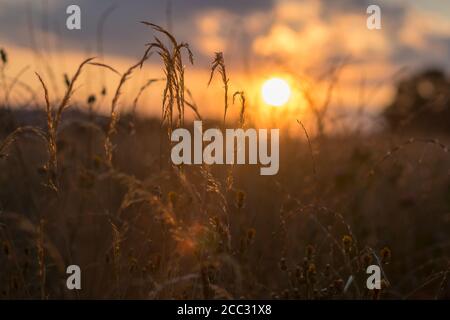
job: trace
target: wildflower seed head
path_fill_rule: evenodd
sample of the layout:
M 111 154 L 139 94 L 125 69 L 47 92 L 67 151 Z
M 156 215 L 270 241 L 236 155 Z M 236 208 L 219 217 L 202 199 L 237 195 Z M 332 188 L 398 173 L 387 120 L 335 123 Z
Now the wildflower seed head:
M 306 279 L 308 282 L 308 283 L 312 284 L 316 283 L 316 266 L 312 263 L 308 266 Z
M 365 268 L 366 268 L 370 265 L 372 264 L 373 259 L 371 254 L 367 253 L 365 254 L 361 257 L 361 260 L 364 267 Z
M 316 273 L 316 267 L 314 263 L 311 263 L 308 268 L 308 275 L 315 275 Z
M 256 232 L 256 230 L 252 228 L 247 230 L 247 240 L 250 244 L 252 242 L 255 236 Z
M 387 264 L 390 262 L 391 256 L 391 251 L 388 247 L 384 247 L 380 252 L 380 256 L 381 256 L 382 263 Z
M 102 158 L 98 155 L 94 155 L 92 159 L 93 165 L 95 169 L 99 169 L 101 166 L 103 162 Z
M 245 197 L 245 193 L 242 191 L 237 191 L 236 196 L 236 206 L 240 209 L 242 209 L 244 207 Z
M 344 248 L 346 251 L 350 251 L 350 249 L 353 243 L 353 240 L 351 236 L 349 235 L 344 235 L 342 239 L 342 242 L 344 246 Z
M 287 268 L 286 260 L 283 256 L 280 260 L 280 261 L 279 265 L 281 270 L 284 271 L 285 271 L 289 268 Z
M 95 103 L 96 101 L 96 96 L 93 94 L 89 95 L 89 96 L 87 100 L 88 105 L 91 105 Z
M 171 190 L 168 194 L 168 198 L 169 202 L 172 206 L 175 206 L 177 202 L 178 198 L 178 194 L 176 192 L 172 191 Z

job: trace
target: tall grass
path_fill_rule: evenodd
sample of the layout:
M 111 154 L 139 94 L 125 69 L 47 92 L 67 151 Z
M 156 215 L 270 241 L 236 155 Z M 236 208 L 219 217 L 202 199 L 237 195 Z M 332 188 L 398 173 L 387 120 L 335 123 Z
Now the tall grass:
M 274 177 L 259 177 L 252 166 L 193 166 L 160 168 L 157 164 L 158 145 L 154 140 L 163 129 L 170 135 L 173 129 L 187 125 L 185 107 L 191 110 L 197 119 L 202 119 L 199 108 L 185 81 L 184 52 L 193 64 L 193 55 L 187 43 L 180 42 L 167 30 L 149 22 L 141 22 L 159 35 L 147 45 L 142 58 L 122 73 L 103 62 L 87 59 L 80 64 L 72 77 L 66 76 L 66 91 L 61 100 L 51 99 L 52 92 L 41 75 L 36 74 L 43 91 L 45 127 L 20 125 L 7 132 L 0 145 L 0 181 L 5 187 L 0 189 L 0 293 L 3 298 L 166 298 L 185 299 L 246 298 L 327 299 L 448 298 L 448 181 L 448 136 L 441 140 L 422 138 L 411 139 L 383 134 L 363 137 L 359 134 L 320 139 L 324 133 L 328 107 L 340 67 L 328 75 L 330 82 L 324 104 L 310 98 L 311 108 L 316 108 L 318 133 L 311 136 L 302 121 L 298 121 L 307 141 L 283 134 L 280 144 L 280 173 Z M 119 75 L 107 118 L 82 116 L 72 121 L 63 116 L 69 108 L 82 72 L 88 66 L 99 67 Z M 164 80 L 149 75 L 139 89 L 132 103 L 131 114 L 136 131 L 131 136 L 119 128 L 129 115 L 121 115 L 120 103 L 130 77 L 145 64 L 154 52 L 161 58 Z M 161 105 L 161 119 L 155 120 L 141 118 L 134 123 L 140 96 L 156 81 L 164 81 Z M 225 129 L 229 106 L 229 79 L 222 53 L 216 53 L 206 83 L 210 84 L 215 74 L 219 72 L 224 89 L 222 125 Z M 83 290 L 74 295 L 65 288 L 65 267 L 69 264 L 78 264 L 82 268 Z M 242 129 L 251 124 L 248 114 L 254 107 L 243 90 L 232 94 L 232 103 L 240 103 L 238 124 Z M 376 264 L 382 267 L 382 290 L 366 291 L 366 266 Z M 57 195 L 42 187 L 39 166 L 43 160 L 45 164 L 46 183 Z M 46 147 L 21 138 L 29 135 L 40 138 Z M 26 156 L 24 165 L 12 145 L 20 146 Z M 2 80 L 4 88 L 12 88 L 21 81 Z M 3 49 L 0 53 L 3 67 L 9 60 Z M 97 99 L 88 97 L 86 107 L 91 108 Z M 423 150 L 423 145 L 436 147 Z M 104 131 L 91 128 L 104 127 Z

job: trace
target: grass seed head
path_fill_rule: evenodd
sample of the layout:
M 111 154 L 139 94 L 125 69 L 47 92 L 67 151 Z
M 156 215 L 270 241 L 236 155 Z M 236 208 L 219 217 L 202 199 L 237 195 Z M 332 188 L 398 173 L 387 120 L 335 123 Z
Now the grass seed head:
M 342 239 L 342 244 L 343 242 L 344 248 L 345 250 L 349 251 L 353 243 L 353 238 L 349 235 L 344 235 Z
M 96 96 L 93 94 L 89 95 L 89 96 L 87 100 L 88 105 L 93 105 L 96 101 Z
M 3 48 L 0 48 L 0 57 L 3 64 L 4 65 L 6 65 L 8 61 L 8 56 L 6 52 Z

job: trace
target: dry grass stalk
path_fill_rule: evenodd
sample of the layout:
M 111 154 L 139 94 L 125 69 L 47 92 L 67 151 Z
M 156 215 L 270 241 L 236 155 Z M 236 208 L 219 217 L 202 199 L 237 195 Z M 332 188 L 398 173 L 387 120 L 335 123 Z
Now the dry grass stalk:
M 15 75 L 17 76 L 12 77 L 5 75 L 6 80 L 10 81 L 10 84 L 8 88 L 8 93 L 10 97 L 16 87 L 22 89 L 25 93 L 29 94 L 29 98 L 20 103 L 16 103 L 16 105 L 34 106 L 35 108 L 39 108 L 39 103 L 37 97 L 37 91 L 28 84 L 20 79 L 23 75 L 29 68 L 24 68 Z M 20 95 L 20 98 L 25 98 L 24 96 Z
M 37 136 L 42 139 L 46 144 L 47 142 L 47 137 L 45 133 L 41 129 L 34 127 L 28 126 L 24 126 L 16 129 L 6 137 L 0 145 L 0 158 L 3 158 L 8 156 L 7 151 L 10 146 L 16 141 L 17 141 L 18 137 L 24 134 L 29 133 L 33 134 Z
M 244 91 L 238 91 L 233 94 L 233 104 L 234 104 L 236 96 L 239 96 L 241 103 L 241 107 L 239 120 L 241 128 L 243 128 L 245 124 L 245 118 L 246 104 L 246 100 L 245 96 Z
M 121 269 L 120 265 L 121 253 L 121 248 L 122 236 L 118 227 L 111 221 L 110 222 L 112 233 L 112 251 L 113 255 L 114 275 L 116 283 L 116 288 L 118 294 L 120 287 L 120 273 Z
M 310 153 L 312 164 L 313 170 L 313 174 L 315 175 L 317 174 L 315 160 L 312 145 L 309 135 L 305 127 L 301 121 L 297 119 L 298 124 L 301 126 L 305 134 L 307 140 Z
M 3 74 L 3 79 L 5 91 L 5 105 L 9 107 L 11 93 L 12 93 L 15 86 L 19 83 L 20 83 L 20 79 L 25 72 L 29 69 L 29 66 L 25 66 L 13 77 L 9 86 L 7 86 L 6 81 L 6 75 Z
M 120 97 L 122 93 L 122 88 L 129 78 L 135 69 L 142 66 L 144 62 L 148 59 L 150 53 L 146 52 L 142 59 L 137 63 L 129 68 L 122 76 L 116 89 L 114 96 L 112 100 L 110 112 L 110 120 L 107 131 L 106 136 L 104 147 L 105 147 L 106 159 L 108 165 L 112 167 L 112 159 L 113 151 L 114 147 L 111 140 L 112 136 L 116 131 L 116 126 L 119 119 L 119 114 L 116 109 Z
M 303 90 L 303 93 L 308 103 L 311 108 L 316 119 L 317 130 L 319 137 L 323 137 L 325 134 L 325 128 L 326 118 L 334 90 L 338 82 L 340 74 L 343 69 L 347 64 L 350 58 L 346 56 L 340 63 L 333 67 L 331 71 L 327 73 L 328 79 L 329 81 L 326 90 L 324 99 L 321 103 L 311 94 L 310 90 Z
M 449 154 L 450 147 L 441 142 L 437 139 L 421 138 L 411 138 L 401 144 L 397 145 L 393 147 L 388 151 L 385 154 L 372 168 L 369 172 L 369 175 L 374 175 L 378 167 L 383 163 L 390 158 L 396 153 L 408 146 L 415 144 L 428 144 L 436 146 L 446 154 Z
M 169 32 L 163 28 L 155 24 L 144 21 L 140 22 L 153 28 L 154 30 L 163 34 L 170 40 L 171 48 L 167 47 L 159 38 L 155 37 L 155 41 L 147 44 L 148 47 L 145 54 L 147 55 L 153 48 L 157 48 L 159 56 L 162 58 L 164 65 L 164 71 L 166 78 L 166 85 L 163 92 L 162 111 L 162 125 L 167 122 L 168 126 L 168 134 L 170 135 L 173 128 L 173 123 L 174 107 L 176 106 L 178 114 L 178 121 L 177 126 L 183 126 L 184 122 L 184 106 L 185 100 L 184 96 L 185 92 L 184 73 L 184 68 L 181 51 L 185 49 L 188 54 L 190 63 L 193 64 L 193 55 L 187 43 L 178 43 L 174 36 Z
M 193 111 L 197 119 L 198 120 L 202 120 L 202 117 L 199 112 L 198 107 L 196 103 L 190 90 L 188 89 L 186 89 L 186 93 L 188 94 L 190 101 L 185 100 L 186 105 Z
M 121 75 L 117 70 L 112 67 L 108 65 L 103 63 L 93 62 L 89 62 L 89 65 L 97 66 L 100 67 L 105 68 L 111 71 L 120 76 Z
M 46 299 L 46 271 L 45 258 L 44 231 L 44 227 L 45 223 L 43 219 L 41 219 L 40 222 L 38 229 L 37 238 L 37 251 L 38 255 L 39 275 L 40 279 L 41 299 Z
M 164 79 L 150 79 L 143 85 L 142 85 L 138 92 L 138 93 L 133 101 L 132 106 L 131 116 L 132 118 L 129 124 L 129 125 L 132 130 L 132 134 L 136 133 L 135 132 L 135 127 L 136 113 L 138 102 L 141 96 L 147 88 L 148 88 L 154 83 Z
M 64 96 L 60 103 L 56 109 L 52 108 L 49 96 L 49 92 L 47 87 L 41 76 L 37 72 L 36 74 L 43 88 L 46 106 L 47 122 L 47 128 L 48 132 L 47 134 L 48 150 L 50 157 L 46 167 L 48 174 L 48 186 L 52 189 L 58 191 L 56 178 L 57 170 L 57 146 L 56 142 L 57 138 L 57 132 L 63 112 L 69 107 L 69 103 L 74 91 L 74 86 L 80 75 L 85 65 L 89 64 L 94 58 L 88 58 L 81 63 L 71 80 L 69 82 Z
M 57 154 L 56 135 L 56 131 L 54 117 L 50 102 L 48 89 L 45 83 L 41 77 L 37 72 L 36 74 L 43 88 L 44 92 L 44 96 L 46 105 L 47 125 L 47 146 L 49 157 L 48 161 L 45 167 L 48 177 L 47 183 L 50 188 L 56 191 L 57 189 L 54 174 L 56 175 L 57 165 Z
M 159 81 L 164 80 L 162 79 L 149 79 L 144 85 L 143 84 L 138 92 L 138 93 L 133 101 L 132 108 L 132 114 L 135 115 L 138 103 L 139 100 L 144 91 L 148 88 L 153 84 Z
M 215 57 L 212 63 L 210 77 L 208 84 L 208 86 L 211 82 L 213 78 L 215 72 L 217 69 L 221 76 L 224 89 L 224 113 L 223 124 L 225 128 L 225 126 L 226 116 L 228 108 L 228 98 L 229 80 L 226 73 L 226 68 L 224 60 L 223 53 L 221 52 L 217 52 L 216 54 L 215 52 Z

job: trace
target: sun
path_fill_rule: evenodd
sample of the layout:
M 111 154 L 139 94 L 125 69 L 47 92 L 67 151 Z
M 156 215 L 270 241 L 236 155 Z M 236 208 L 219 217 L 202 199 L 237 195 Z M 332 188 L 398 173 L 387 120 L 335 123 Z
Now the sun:
M 270 79 L 266 80 L 262 86 L 262 91 L 261 89 L 263 99 L 266 104 L 279 107 L 284 105 L 289 101 L 291 94 L 291 89 L 287 81 L 283 80 L 284 79 L 274 77 Z

